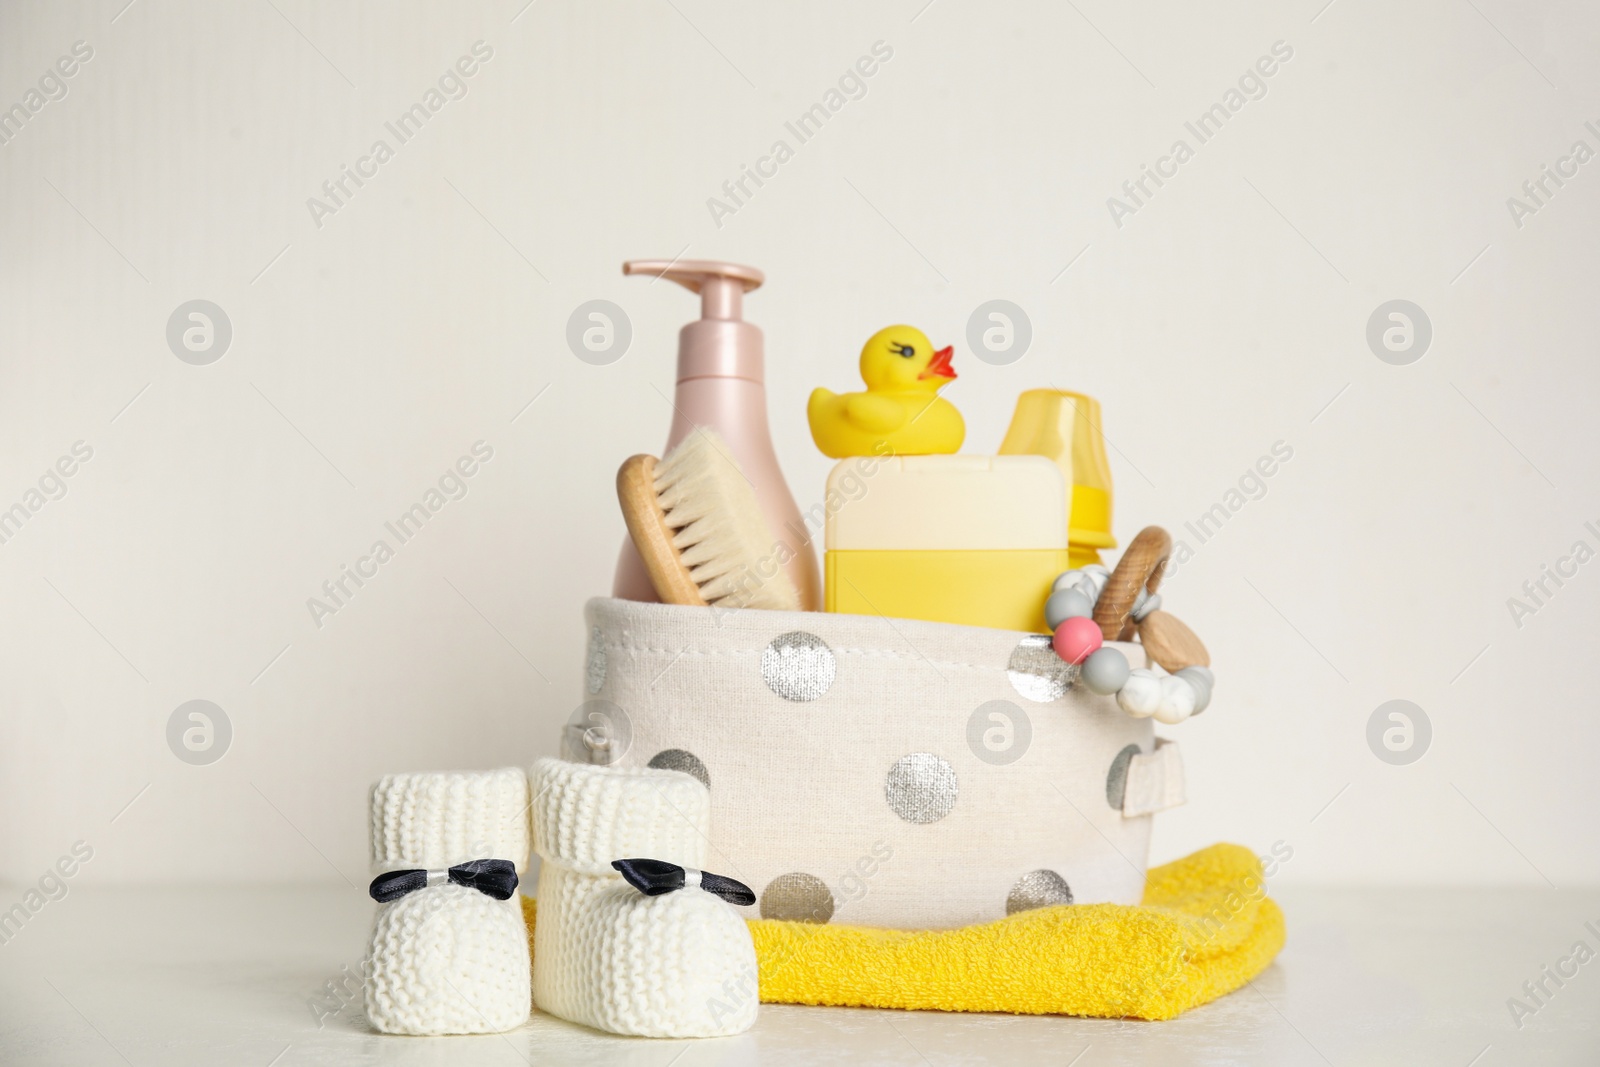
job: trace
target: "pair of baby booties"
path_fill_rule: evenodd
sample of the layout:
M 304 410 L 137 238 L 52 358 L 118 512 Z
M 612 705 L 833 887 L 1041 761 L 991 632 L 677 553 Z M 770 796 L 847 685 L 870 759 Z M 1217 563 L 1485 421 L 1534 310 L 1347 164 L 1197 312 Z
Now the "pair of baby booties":
M 672 770 L 608 768 L 544 758 L 527 773 L 516 767 L 484 772 L 392 775 L 371 789 L 371 833 L 373 874 L 424 868 L 427 883 L 378 906 L 367 969 L 366 1010 L 372 1026 L 385 1033 L 419 1035 L 491 1033 L 512 1029 L 528 1019 L 532 1006 L 573 1022 L 622 1035 L 680 1038 L 733 1035 L 752 1027 L 758 1011 L 757 963 L 745 918 L 720 898 L 693 886 L 648 897 L 611 867 L 614 860 L 646 857 L 698 871 L 706 866 L 710 837 L 710 793 L 696 777 Z M 540 857 L 532 967 L 526 925 L 517 891 L 504 900 L 471 884 L 455 884 L 440 872 L 460 864 L 493 859 L 511 862 L 520 878 L 526 871 L 531 826 L 533 851 Z

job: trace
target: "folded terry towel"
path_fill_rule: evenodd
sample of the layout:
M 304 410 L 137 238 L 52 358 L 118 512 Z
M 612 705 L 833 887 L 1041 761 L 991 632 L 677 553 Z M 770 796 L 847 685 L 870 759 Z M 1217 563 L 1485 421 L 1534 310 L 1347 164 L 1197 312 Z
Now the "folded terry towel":
M 1269 965 L 1286 940 L 1283 914 L 1266 894 L 1259 859 L 1240 845 L 1218 844 L 1149 872 L 1142 905 L 1059 905 L 1021 912 L 997 921 L 950 930 L 906 931 L 750 919 L 758 962 L 761 1001 L 776 1003 L 1168 1019 L 1244 985 Z M 534 900 L 522 899 L 531 938 L 535 919 Z

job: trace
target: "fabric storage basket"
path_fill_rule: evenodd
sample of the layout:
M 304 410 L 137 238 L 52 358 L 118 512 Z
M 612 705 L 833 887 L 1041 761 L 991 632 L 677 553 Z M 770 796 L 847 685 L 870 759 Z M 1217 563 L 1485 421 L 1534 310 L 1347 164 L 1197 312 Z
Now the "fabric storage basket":
M 763 917 L 903 928 L 955 927 L 1056 903 L 1141 902 L 1152 814 L 1183 800 L 1183 777 L 1175 745 L 1155 739 L 1151 720 L 1130 718 L 1112 698 L 1088 693 L 1042 635 L 860 615 L 696 608 L 597 598 L 587 604 L 586 700 L 565 727 L 563 756 L 585 762 L 674 768 L 706 782 L 712 802 L 710 869 L 751 885 Z M 1146 664 L 1141 645 L 1118 644 L 1135 667 Z

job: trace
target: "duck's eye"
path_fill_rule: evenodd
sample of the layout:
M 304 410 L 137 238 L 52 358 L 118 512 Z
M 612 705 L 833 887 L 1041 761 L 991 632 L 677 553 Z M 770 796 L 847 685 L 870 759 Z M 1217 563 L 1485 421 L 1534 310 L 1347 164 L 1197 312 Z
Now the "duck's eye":
M 915 349 L 912 345 L 896 344 L 891 349 L 897 354 L 903 358 L 909 359 L 915 355 Z

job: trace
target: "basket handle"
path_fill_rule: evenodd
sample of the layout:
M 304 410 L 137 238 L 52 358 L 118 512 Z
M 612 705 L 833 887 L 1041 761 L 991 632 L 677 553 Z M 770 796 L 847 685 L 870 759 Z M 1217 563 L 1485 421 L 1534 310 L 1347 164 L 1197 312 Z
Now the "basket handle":
M 1122 809 L 1122 814 L 1126 818 L 1148 815 L 1180 806 L 1186 802 L 1183 764 L 1177 743 L 1158 738 L 1153 752 L 1137 755 L 1129 763 Z

